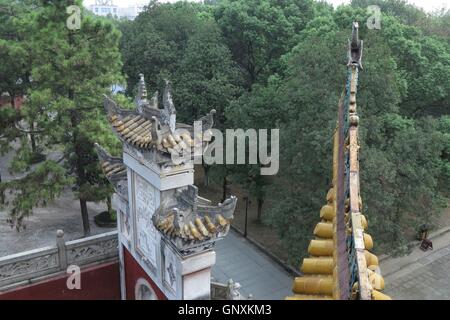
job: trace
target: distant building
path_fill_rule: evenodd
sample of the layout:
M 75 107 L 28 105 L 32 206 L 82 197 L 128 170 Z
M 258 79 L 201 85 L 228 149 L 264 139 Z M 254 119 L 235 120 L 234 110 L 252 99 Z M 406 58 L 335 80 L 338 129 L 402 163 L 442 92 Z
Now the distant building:
M 126 7 L 120 7 L 114 4 L 112 0 L 96 0 L 94 4 L 89 6 L 88 9 L 96 15 L 102 16 L 106 16 L 110 15 L 115 18 L 123 18 L 131 20 L 135 19 L 140 12 L 143 11 L 143 5 L 134 5 Z

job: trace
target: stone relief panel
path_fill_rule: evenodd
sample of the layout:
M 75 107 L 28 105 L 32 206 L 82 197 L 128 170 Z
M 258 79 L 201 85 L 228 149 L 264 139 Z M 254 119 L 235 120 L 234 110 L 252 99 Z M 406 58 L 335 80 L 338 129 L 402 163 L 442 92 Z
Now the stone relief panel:
M 81 264 L 85 263 L 85 261 L 93 259 L 96 260 L 103 256 L 113 256 L 117 255 L 118 245 L 118 239 L 119 238 L 115 237 L 110 239 L 97 242 L 89 244 L 83 244 L 79 246 L 71 248 L 68 248 L 67 253 L 68 262 L 72 264 Z
M 176 269 L 178 259 L 177 258 L 173 252 L 166 246 L 164 248 L 164 263 L 163 278 L 165 286 L 169 289 L 175 294 L 176 294 L 177 283 L 179 280 L 177 275 L 179 274 Z
M 136 231 L 136 248 L 138 252 L 147 263 L 156 270 L 157 266 L 157 252 L 159 245 L 157 235 L 157 231 L 152 222 L 152 217 L 156 209 L 157 193 L 157 189 L 136 173 L 134 175 L 134 187 Z
M 122 234 L 126 240 L 127 240 L 129 244 L 131 240 L 131 218 L 128 211 L 126 211 L 118 210 L 121 217 L 120 222 L 121 220 L 121 230 Z
M 59 265 L 57 253 L 52 254 L 48 254 L 44 255 L 17 261 L 1 266 L 0 267 L 0 283 L 5 280 L 12 278 L 18 278 L 23 276 L 32 274 L 36 273 L 50 269 L 57 268 Z

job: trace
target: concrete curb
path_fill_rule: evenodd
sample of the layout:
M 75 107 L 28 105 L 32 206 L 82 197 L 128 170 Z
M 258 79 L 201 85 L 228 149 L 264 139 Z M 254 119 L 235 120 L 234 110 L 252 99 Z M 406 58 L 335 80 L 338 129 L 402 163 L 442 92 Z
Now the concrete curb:
M 251 237 L 247 235 L 247 237 L 244 237 L 244 233 L 238 228 L 232 225 L 231 224 L 231 229 L 242 237 L 247 240 L 260 251 L 270 258 L 291 275 L 294 276 L 301 276 L 302 274 L 294 268 L 278 257 L 269 251 L 266 247 L 255 240 Z
M 263 245 L 251 237 L 247 235 L 248 236 L 244 238 L 247 240 L 254 246 L 279 265 L 286 271 L 293 276 L 301 276 L 302 274 L 294 268 L 278 257 L 272 253 Z M 439 237 L 449 232 L 450 232 L 450 226 L 436 230 L 430 234 L 429 239 L 433 240 L 434 239 Z M 242 237 L 245 233 L 235 226 L 231 225 L 231 229 Z M 382 254 L 384 255 L 380 255 L 379 260 L 381 262 L 391 258 L 391 256 L 386 254 Z M 420 241 L 413 241 L 409 244 L 415 246 L 420 245 Z M 383 276 L 387 276 L 396 272 L 400 271 L 404 267 L 398 268 L 400 269 Z M 413 263 L 417 261 L 418 259 L 412 262 Z
M 429 239 L 432 240 L 441 236 L 447 233 L 448 232 L 450 232 L 450 226 L 449 226 L 437 230 L 431 233 L 430 234 Z M 380 255 L 379 262 L 381 262 L 391 258 L 391 256 L 387 254 Z M 415 246 L 420 245 L 421 241 L 416 240 L 409 243 L 411 246 Z

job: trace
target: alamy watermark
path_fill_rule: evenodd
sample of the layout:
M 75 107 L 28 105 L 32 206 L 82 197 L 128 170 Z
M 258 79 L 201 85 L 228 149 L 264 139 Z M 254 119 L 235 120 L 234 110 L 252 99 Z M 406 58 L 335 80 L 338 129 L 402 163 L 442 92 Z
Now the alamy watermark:
M 66 13 L 69 15 L 66 21 L 66 25 L 69 30 L 77 30 L 81 29 L 81 10 L 79 6 L 75 5 L 71 5 L 66 8 Z
M 174 129 L 173 135 L 178 143 L 174 147 L 169 149 L 174 164 L 180 164 L 184 162 L 193 161 L 194 164 L 200 164 L 204 163 L 208 165 L 219 164 L 225 164 L 229 165 L 234 164 L 249 164 L 260 165 L 260 175 L 275 175 L 279 169 L 279 129 L 270 129 L 270 137 L 268 129 L 248 129 L 244 131 L 243 129 L 226 129 L 224 134 L 219 129 L 209 129 L 202 132 L 202 121 L 194 121 L 194 128 L 193 152 L 189 146 L 190 134 L 188 130 L 181 128 Z M 204 141 L 211 141 L 208 145 L 204 147 Z M 268 150 L 270 145 L 270 155 Z
M 367 7 L 367 13 L 371 15 L 366 22 L 366 25 L 368 29 L 375 29 L 380 30 L 381 28 L 381 8 L 377 5 L 371 5 Z
M 79 266 L 75 265 L 69 265 L 67 269 L 66 273 L 70 275 L 67 279 L 66 284 L 67 288 L 70 290 L 81 290 L 81 270 Z

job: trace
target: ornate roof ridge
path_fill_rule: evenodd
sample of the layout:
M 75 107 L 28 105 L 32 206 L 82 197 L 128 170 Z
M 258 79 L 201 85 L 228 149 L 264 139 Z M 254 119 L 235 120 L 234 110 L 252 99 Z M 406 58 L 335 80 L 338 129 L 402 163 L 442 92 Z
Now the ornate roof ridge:
M 144 76 L 141 73 L 138 88 L 138 93 L 135 100 L 136 108 L 132 110 L 122 108 L 113 100 L 105 95 L 104 105 L 109 121 L 120 140 L 129 146 L 141 150 L 149 150 L 154 149 L 168 156 L 173 155 L 182 155 L 185 151 L 190 149 L 191 153 L 195 143 L 207 144 L 211 138 L 211 133 L 206 131 L 211 129 L 214 123 L 213 115 L 215 114 L 214 108 L 205 116 L 199 119 L 202 124 L 202 133 L 200 137 L 194 137 L 193 126 L 176 122 L 176 110 L 173 102 L 170 82 L 166 80 L 166 83 L 163 96 L 163 109 L 158 109 L 158 93 L 156 92 L 151 101 L 147 101 L 147 92 L 145 86 Z
M 367 219 L 361 214 L 362 206 L 359 187 L 359 154 L 358 132 L 359 118 L 356 112 L 356 97 L 358 77 L 358 70 L 361 69 L 362 43 L 358 35 L 358 23 L 354 22 L 352 28 L 352 38 L 349 42 L 348 57 L 348 74 L 347 83 L 339 102 L 338 122 L 333 137 L 333 177 L 332 186 L 329 190 L 326 197 L 327 204 L 320 209 L 320 219 L 313 232 L 315 238 L 311 240 L 308 249 L 309 257 L 303 259 L 303 263 L 301 269 L 303 276 L 295 278 L 293 286 L 294 295 L 286 298 L 291 300 L 330 299 L 359 299 L 363 300 L 378 299 L 391 299 L 379 291 L 384 290 L 384 280 L 380 273 L 377 256 L 370 252 L 373 247 L 373 240 L 371 236 L 364 232 L 367 227 Z
M 121 195 L 124 199 L 128 199 L 127 169 L 126 168 L 121 157 L 114 157 L 109 154 L 104 148 L 97 143 L 95 143 L 95 149 L 99 159 L 100 164 L 102 171 L 107 179 L 113 186 L 117 193 Z

